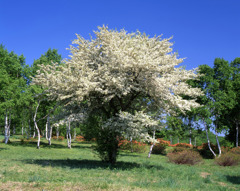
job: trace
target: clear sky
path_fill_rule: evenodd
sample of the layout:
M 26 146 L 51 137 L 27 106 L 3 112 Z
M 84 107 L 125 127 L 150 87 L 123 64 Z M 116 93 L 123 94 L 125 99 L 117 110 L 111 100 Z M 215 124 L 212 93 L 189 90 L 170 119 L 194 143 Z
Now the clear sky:
M 163 38 L 167 38 L 173 36 L 174 50 L 178 52 L 181 58 L 186 58 L 183 65 L 186 65 L 187 69 L 191 69 L 203 64 L 213 65 L 213 61 L 217 57 L 223 58 L 230 61 L 237 57 L 240 57 L 240 0 L 107 0 L 22 0 L 0 0 L 0 41 L 9 51 L 13 51 L 18 54 L 23 54 L 26 58 L 26 63 L 30 65 L 50 48 L 58 49 L 63 58 L 67 58 L 70 52 L 66 49 L 76 37 L 76 33 L 81 35 L 85 38 L 89 38 L 89 34 L 99 26 L 106 25 L 110 28 L 119 30 L 123 28 L 129 32 L 133 32 L 139 30 L 151 36 L 163 34 Z

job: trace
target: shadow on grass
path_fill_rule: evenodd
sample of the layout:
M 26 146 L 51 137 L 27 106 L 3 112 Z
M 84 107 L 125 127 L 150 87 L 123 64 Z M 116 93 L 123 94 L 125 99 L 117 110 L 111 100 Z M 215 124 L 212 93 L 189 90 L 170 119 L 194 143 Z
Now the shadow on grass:
M 233 184 L 240 184 L 240 176 L 231 176 L 227 175 L 227 177 L 226 175 L 227 181 L 231 182 Z
M 59 167 L 77 169 L 75 168 L 84 169 L 105 169 L 116 170 L 114 169 L 121 170 L 129 170 L 135 168 L 140 168 L 151 169 L 153 168 L 159 170 L 163 170 L 164 168 L 165 167 L 152 165 L 146 164 L 140 164 L 132 162 L 126 162 L 120 161 L 113 165 L 108 163 L 105 163 L 101 161 L 95 160 L 76 160 L 78 159 L 54 160 L 38 159 L 36 160 L 22 160 L 23 163 L 29 164 L 33 164 L 40 165 L 43 167 L 51 166 L 52 167 Z

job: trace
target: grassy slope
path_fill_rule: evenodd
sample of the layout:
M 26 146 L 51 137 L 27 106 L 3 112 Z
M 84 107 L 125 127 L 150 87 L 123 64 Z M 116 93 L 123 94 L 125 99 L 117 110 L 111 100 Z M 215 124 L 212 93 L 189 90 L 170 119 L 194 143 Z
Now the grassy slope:
M 233 167 L 220 167 L 214 164 L 213 160 L 204 160 L 204 163 L 196 166 L 178 165 L 172 164 L 168 162 L 166 156 L 156 155 L 152 155 L 150 159 L 146 158 L 146 154 L 136 154 L 121 152 L 118 162 L 115 166 L 110 166 L 101 162 L 91 151 L 91 144 L 78 143 L 74 143 L 72 149 L 66 149 L 66 142 L 59 142 L 55 141 L 52 146 L 48 146 L 46 142 L 42 143 L 40 151 L 36 149 L 36 144 L 27 143 L 23 145 L 15 141 L 11 144 L 7 145 L 0 143 L 0 190 L 93 190 L 171 190 L 240 190 L 240 165 Z

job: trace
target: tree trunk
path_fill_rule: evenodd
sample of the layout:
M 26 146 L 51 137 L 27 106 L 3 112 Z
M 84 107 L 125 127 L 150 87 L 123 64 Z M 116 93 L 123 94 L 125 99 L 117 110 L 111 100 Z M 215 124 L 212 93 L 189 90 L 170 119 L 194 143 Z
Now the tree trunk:
M 191 124 L 191 120 L 189 120 L 189 144 L 192 145 L 192 133 Z
M 71 131 L 71 127 L 70 124 L 71 126 L 70 122 L 71 124 L 70 120 L 68 120 L 67 129 L 67 138 L 68 148 L 72 149 L 71 148 L 71 134 L 70 129 Z
M 154 141 L 150 148 L 150 150 L 148 154 L 148 158 L 150 158 L 152 151 L 153 148 L 155 144 L 155 143 Z M 153 132 L 153 137 L 155 140 L 155 129 Z
M 24 133 L 24 125 L 22 120 L 22 129 L 21 133 L 22 131 L 22 137 Z
M 179 143 L 179 136 L 178 138 L 178 145 Z
M 220 144 L 218 138 L 218 134 L 216 126 L 215 128 L 215 132 L 216 140 L 218 147 L 219 153 L 218 157 L 222 156 L 221 155 L 221 149 Z
M 76 140 L 76 128 L 74 126 L 74 140 Z
M 238 122 L 236 122 L 236 147 L 238 147 L 238 141 L 239 131 Z
M 214 156 L 215 158 L 216 156 L 216 155 L 214 151 L 212 150 L 209 138 L 208 133 L 207 125 L 206 124 L 203 118 L 204 125 L 205 127 L 206 137 L 207 135 L 208 146 L 210 150 Z
M 131 152 L 132 153 L 133 153 L 133 149 L 132 136 L 130 139 Z
M 31 120 L 29 118 L 29 130 L 27 134 L 27 138 L 28 140 L 31 136 Z
M 59 127 L 57 125 L 56 130 L 56 134 L 58 140 L 59 134 Z
M 37 145 L 37 149 L 40 149 L 40 131 L 37 124 L 36 118 L 38 109 L 40 104 L 40 99 L 38 102 L 38 105 L 37 105 L 33 119 L 34 123 L 34 126 L 37 131 L 38 137 Z
M 8 118 L 8 114 L 6 110 L 5 121 L 5 144 L 7 144 L 9 139 L 9 131 Z
M 51 144 L 52 130 L 52 128 L 50 124 L 50 117 L 48 114 L 46 126 L 47 128 L 46 129 L 47 131 L 46 132 L 48 143 L 50 146 Z
M 15 125 L 13 125 L 13 134 L 14 136 L 16 132 Z

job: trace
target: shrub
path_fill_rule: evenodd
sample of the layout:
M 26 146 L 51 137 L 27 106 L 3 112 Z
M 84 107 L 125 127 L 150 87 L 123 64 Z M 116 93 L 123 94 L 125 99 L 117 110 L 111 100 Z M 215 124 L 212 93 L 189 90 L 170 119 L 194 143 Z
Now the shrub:
M 215 163 L 221 166 L 234 166 L 238 164 L 240 158 L 239 157 L 239 156 L 230 152 L 223 154 L 218 158 L 215 159 Z
M 158 144 L 155 144 L 152 150 L 152 154 L 166 154 L 166 148 L 167 146 L 166 145 L 161 143 L 156 143 Z
M 155 144 L 152 150 L 152 154 L 166 154 L 166 150 L 167 146 L 170 146 L 170 141 L 166 141 L 162 139 L 157 139 L 158 143 Z
M 197 147 L 198 150 L 200 154 L 203 158 L 212 159 L 214 158 L 214 156 L 210 150 L 208 146 L 208 143 L 203 143 L 202 145 Z M 217 146 L 210 143 L 210 145 L 212 149 L 216 154 L 218 153 L 218 149 Z
M 65 139 L 63 138 L 65 137 L 61 136 L 56 137 L 58 136 L 53 136 L 52 139 L 61 141 Z
M 78 142 L 83 142 L 85 140 L 83 136 L 79 135 L 75 137 L 77 138 L 75 140 Z
M 231 149 L 230 152 L 234 154 L 240 155 L 240 147 L 235 147 Z
M 222 149 L 221 150 L 222 154 L 228 153 L 231 149 L 232 148 L 224 146 L 220 148 Z
M 131 141 L 125 140 L 121 140 L 118 145 L 121 150 L 126 150 L 139 153 L 144 153 L 147 149 L 146 144 L 133 140 L 131 144 Z
M 194 147 L 190 144 L 184 143 L 178 143 L 170 146 L 177 147 L 182 147 L 186 148 L 190 148 Z
M 167 156 L 170 162 L 177 164 L 185 164 L 194 165 L 198 163 L 202 162 L 202 158 L 198 152 L 190 150 L 185 150 L 181 152 L 169 153 L 168 152 Z

